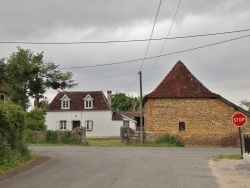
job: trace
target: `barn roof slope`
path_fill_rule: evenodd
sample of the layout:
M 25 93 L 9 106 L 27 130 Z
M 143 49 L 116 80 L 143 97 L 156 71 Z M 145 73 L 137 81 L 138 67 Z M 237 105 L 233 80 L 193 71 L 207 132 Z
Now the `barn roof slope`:
M 187 68 L 181 61 L 178 61 L 169 73 L 155 89 L 154 91 L 144 97 L 149 98 L 216 98 L 220 97 L 220 96 L 212 92 L 203 85 Z

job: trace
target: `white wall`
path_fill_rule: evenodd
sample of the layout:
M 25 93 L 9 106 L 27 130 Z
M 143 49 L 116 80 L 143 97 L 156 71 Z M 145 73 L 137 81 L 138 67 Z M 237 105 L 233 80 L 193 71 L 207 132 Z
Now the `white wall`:
M 85 121 L 88 120 L 92 120 L 93 122 L 93 130 L 91 131 L 86 131 L 86 134 L 87 138 L 90 137 L 119 137 L 120 135 L 120 128 L 123 124 L 123 121 L 112 121 L 112 111 L 95 111 L 92 110 L 88 111 L 69 111 L 51 112 L 47 112 L 46 117 L 46 121 L 47 129 L 50 130 L 59 130 L 59 122 L 63 120 L 67 121 L 67 130 L 72 130 L 73 121 L 80 121 L 82 127 L 85 127 Z

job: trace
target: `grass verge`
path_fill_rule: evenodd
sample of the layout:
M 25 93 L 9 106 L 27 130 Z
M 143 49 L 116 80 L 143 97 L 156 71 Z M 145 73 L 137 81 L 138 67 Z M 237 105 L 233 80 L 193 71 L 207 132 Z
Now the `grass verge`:
M 120 138 L 89 138 L 88 137 L 87 142 L 89 146 L 98 147 L 118 147 L 123 145 L 120 142 Z
M 30 157 L 21 157 L 17 160 L 13 161 L 15 162 L 9 163 L 0 164 L 0 175 L 2 175 L 6 174 L 6 173 L 11 171 L 16 170 L 31 162 L 37 158 L 37 154 L 31 154 Z
M 226 159 L 239 160 L 243 159 L 243 156 L 241 155 L 221 155 L 216 157 L 215 157 L 211 160 L 216 161 L 220 161 L 222 159 Z
M 50 143 L 43 142 L 39 143 L 29 143 L 28 146 L 89 146 L 88 142 L 85 143 L 87 144 L 77 143 L 67 143 L 69 144 L 65 143 Z

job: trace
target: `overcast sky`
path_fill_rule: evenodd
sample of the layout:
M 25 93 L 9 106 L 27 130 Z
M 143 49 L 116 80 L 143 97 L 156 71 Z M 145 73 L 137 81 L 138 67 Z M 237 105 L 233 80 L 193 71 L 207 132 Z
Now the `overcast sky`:
M 0 0 L 1 4 L 0 19 L 0 42 L 22 41 L 27 42 L 71 42 L 149 39 L 153 28 L 160 0 L 128 0 L 124 1 L 110 0 L 75 0 L 71 1 L 59 0 Z M 149 60 L 132 62 L 128 63 L 90 68 L 74 69 L 68 69 L 73 73 L 73 77 L 79 84 L 75 91 L 102 91 L 106 94 L 108 89 L 114 93 L 121 92 L 136 96 L 139 94 L 139 85 L 138 72 L 142 65 L 143 85 L 143 95 L 147 94 L 154 90 L 179 59 L 183 62 L 196 78 L 202 82 L 208 89 L 237 104 L 244 99 L 250 100 L 250 36 L 241 39 L 192 51 L 160 57 L 157 63 L 155 58 Z M 169 37 L 196 35 L 250 29 L 250 0 L 182 0 L 170 33 Z M 148 44 L 148 42 L 93 44 L 40 45 L 30 44 L 6 44 L 0 43 L 0 58 L 8 57 L 13 52 L 17 51 L 17 46 L 27 49 L 31 49 L 34 53 L 44 52 L 45 57 L 51 58 L 60 68 L 107 64 L 144 58 Z M 162 54 L 172 53 L 215 43 L 243 36 L 250 35 L 250 31 L 236 33 L 194 38 L 167 40 Z M 162 38 L 167 36 L 180 0 L 163 0 L 159 12 L 152 38 Z M 146 57 L 158 56 L 165 40 L 160 41 L 151 41 Z M 48 90 L 46 95 L 51 101 L 58 91 Z

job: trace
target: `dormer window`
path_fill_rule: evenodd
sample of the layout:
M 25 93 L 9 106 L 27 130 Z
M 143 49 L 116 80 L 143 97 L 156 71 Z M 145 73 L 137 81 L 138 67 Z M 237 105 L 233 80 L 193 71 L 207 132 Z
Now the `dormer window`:
M 84 101 L 84 108 L 87 109 L 93 109 L 93 103 L 94 99 L 89 95 L 88 95 L 83 99 Z
M 70 109 L 70 98 L 69 98 L 65 95 L 60 99 L 61 101 L 61 109 Z
M 86 100 L 85 103 L 86 108 L 92 108 L 92 101 L 90 100 Z

